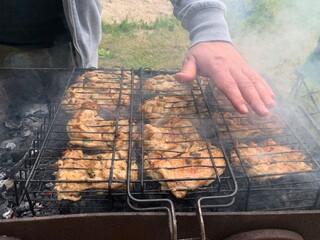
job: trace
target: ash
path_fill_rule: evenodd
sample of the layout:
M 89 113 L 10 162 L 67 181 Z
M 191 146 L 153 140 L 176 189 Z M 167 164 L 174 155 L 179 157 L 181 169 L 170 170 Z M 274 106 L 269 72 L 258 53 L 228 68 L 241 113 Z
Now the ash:
M 10 112 L 4 122 L 7 138 L 0 143 L 0 171 L 5 171 L 10 170 L 12 166 L 21 160 L 30 147 L 32 142 L 36 137 L 36 133 L 40 128 L 44 118 L 49 114 L 49 108 L 48 104 L 42 103 L 44 104 L 32 103 L 20 107 L 17 112 Z
M 0 212 L 0 219 L 14 218 L 15 206 L 14 179 L 20 168 L 24 164 L 24 160 L 36 137 L 37 132 L 39 131 L 44 120 L 49 114 L 49 108 L 59 100 L 67 82 L 67 73 L 60 71 L 46 70 L 14 70 L 10 69 L 6 70 L 1 69 L 0 72 L 0 90 L 1 94 L 0 101 L 0 109 L 1 113 L 0 122 Z

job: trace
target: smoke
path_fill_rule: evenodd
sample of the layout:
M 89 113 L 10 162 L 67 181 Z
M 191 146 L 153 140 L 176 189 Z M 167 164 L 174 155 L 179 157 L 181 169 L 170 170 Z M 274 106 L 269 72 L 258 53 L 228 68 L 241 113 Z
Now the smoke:
M 317 45 L 320 34 L 320 1 L 316 0 L 243 0 L 239 1 L 231 0 L 225 0 L 228 10 L 228 16 L 227 16 L 234 45 L 251 66 L 261 74 L 275 80 L 274 84 L 280 87 L 285 86 L 288 90 L 288 85 L 292 86 L 296 80 L 295 71 L 300 69 L 307 62 Z

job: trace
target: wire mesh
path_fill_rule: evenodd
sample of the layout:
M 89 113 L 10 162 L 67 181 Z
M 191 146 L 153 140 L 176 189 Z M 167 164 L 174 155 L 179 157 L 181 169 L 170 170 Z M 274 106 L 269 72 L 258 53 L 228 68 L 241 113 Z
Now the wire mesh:
M 25 170 L 21 170 L 22 179 L 19 184 L 24 188 L 25 192 L 21 194 L 20 201 L 26 197 L 34 211 L 39 211 L 45 214 L 106 211 L 129 211 L 126 201 L 128 192 L 134 205 L 136 200 L 150 199 L 152 206 L 161 210 L 163 203 L 172 211 L 172 199 L 176 208 L 182 211 L 195 209 L 195 200 L 203 195 L 226 196 L 235 194 L 235 182 L 224 151 L 219 150 L 220 157 L 213 156 L 214 152 L 211 148 L 220 149 L 222 146 L 214 130 L 203 129 L 200 124 L 212 122 L 209 107 L 201 105 L 204 97 L 200 82 L 180 89 L 178 94 L 170 91 L 165 93 L 150 91 L 144 92 L 143 87 L 146 79 L 161 74 L 169 74 L 168 72 L 140 71 L 112 69 L 91 71 L 84 74 L 80 72 L 75 72 L 67 86 L 64 97 L 59 104 L 53 117 L 45 121 L 35 143 L 35 148 L 30 151 L 30 155 L 25 164 Z M 169 103 L 173 108 L 173 112 L 165 108 L 166 113 L 159 112 L 155 119 L 170 119 L 178 124 L 169 127 L 165 125 L 167 137 L 171 134 L 173 139 L 166 143 L 181 146 L 196 145 L 203 146 L 194 150 L 205 152 L 205 157 L 200 156 L 195 151 L 193 156 L 181 156 L 187 149 L 173 150 L 169 151 L 175 161 L 183 161 L 183 165 L 177 168 L 168 169 L 169 172 L 178 169 L 194 170 L 197 166 L 210 173 L 203 176 L 190 176 L 153 178 L 146 173 L 151 167 L 146 167 L 145 155 L 146 151 L 152 151 L 145 144 L 144 130 L 151 118 L 146 121 L 146 114 L 141 112 L 140 106 L 157 95 L 172 98 Z M 186 197 L 181 201 L 173 194 L 174 190 L 178 194 L 186 189 L 163 189 L 163 183 L 180 183 L 187 182 L 192 184 L 202 182 L 199 186 L 191 188 Z M 207 161 L 207 165 L 200 164 L 203 160 Z M 192 162 L 195 157 L 197 163 Z M 182 126 L 177 126 L 182 121 Z M 153 153 L 158 149 L 152 149 Z
M 146 69 L 132 70 L 112 69 L 89 71 L 76 71 L 70 79 L 65 93 L 54 114 L 45 122 L 26 163 L 24 168 L 20 173 L 22 179 L 18 182 L 26 192 L 20 192 L 21 200 L 27 198 L 35 211 L 44 214 L 134 210 L 151 211 L 167 211 L 174 215 L 174 211 L 195 211 L 199 203 L 201 208 L 223 211 L 234 211 L 308 209 L 317 207 L 319 191 L 318 177 L 319 163 L 319 146 L 316 140 L 307 129 L 294 105 L 284 104 L 280 106 L 267 118 L 260 118 L 251 113 L 247 116 L 236 113 L 228 100 L 211 84 L 205 79 L 199 77 L 189 85 L 180 85 L 173 80 L 173 73 L 165 70 L 154 71 Z M 175 222 L 174 216 L 170 221 Z
M 229 148 L 231 164 L 239 187 L 235 204 L 230 208 L 224 210 L 228 211 L 256 211 L 306 209 L 312 209 L 316 207 L 319 193 L 318 173 L 319 169 L 319 145 L 305 129 L 302 118 L 298 114 L 297 107 L 282 99 L 278 99 L 278 105 L 268 117 L 264 118 L 260 118 L 252 112 L 247 115 L 242 115 L 234 111 L 229 101 L 211 84 L 209 93 L 213 95 L 214 100 L 211 106 L 214 112 L 215 116 L 221 115 L 227 124 L 226 127 L 218 121 L 222 118 L 216 117 L 222 138 L 227 132 L 231 134 L 234 142 Z
M 131 159 L 136 159 L 141 171 L 135 188 L 129 190 L 128 195 L 138 203 L 145 203 L 153 199 L 168 199 L 174 202 L 176 211 L 194 211 L 199 197 L 208 196 L 222 200 L 221 206 L 225 198 L 233 197 L 236 192 L 236 185 L 233 174 L 229 167 L 228 157 L 220 140 L 217 135 L 211 112 L 206 103 L 206 98 L 204 94 L 204 82 L 199 79 L 190 85 L 181 85 L 175 81 L 172 72 L 162 71 L 151 71 L 145 70 L 139 73 L 140 84 L 136 90 L 137 96 L 130 112 L 140 112 L 140 114 L 131 114 L 133 120 L 137 125 L 133 132 L 137 144 L 132 149 Z

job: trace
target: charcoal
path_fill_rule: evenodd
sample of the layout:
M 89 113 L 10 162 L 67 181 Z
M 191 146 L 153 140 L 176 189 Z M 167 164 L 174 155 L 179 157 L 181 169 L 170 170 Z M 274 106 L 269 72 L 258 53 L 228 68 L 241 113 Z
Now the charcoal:
M 22 122 L 20 121 L 14 121 L 10 119 L 6 119 L 4 122 L 5 127 L 9 130 L 19 130 L 21 128 L 22 124 Z
M 5 190 L 9 190 L 12 189 L 13 185 L 13 179 L 3 179 L 5 180 L 0 180 L 0 189 L 6 188 L 5 189 Z
M 32 135 L 33 134 L 30 129 L 23 129 L 25 130 L 21 131 L 21 137 L 28 137 Z
M 34 104 L 26 105 L 22 110 L 23 115 L 21 116 L 26 117 L 43 117 L 47 116 L 49 112 L 47 104 L 44 104 L 36 103 Z
M 45 185 L 46 188 L 50 188 L 50 189 L 55 185 L 51 182 L 47 183 Z
M 0 149 L 0 166 L 1 166 L 5 165 L 8 161 L 12 161 L 12 158 L 10 152 L 12 151 L 4 149 Z
M 30 146 L 31 142 L 25 141 L 24 140 L 26 139 L 19 137 L 12 137 L 14 138 L 10 139 L 4 141 L 0 143 L 0 166 L 12 166 L 12 164 L 18 162 L 25 154 L 27 150 Z
M 5 172 L 0 172 L 0 180 L 3 180 L 7 177 Z
M 12 209 L 8 207 L 7 207 L 4 205 L 0 205 L 0 218 L 3 219 L 8 219 L 13 218 L 14 213 Z
M 28 202 L 22 202 L 16 209 L 15 211 L 18 216 L 22 216 L 28 212 L 30 211 L 30 206 Z
M 8 140 L 6 140 L 1 143 L 0 146 L 1 149 L 12 150 L 14 150 L 17 146 L 17 144 L 13 141 L 15 140 L 10 139 Z

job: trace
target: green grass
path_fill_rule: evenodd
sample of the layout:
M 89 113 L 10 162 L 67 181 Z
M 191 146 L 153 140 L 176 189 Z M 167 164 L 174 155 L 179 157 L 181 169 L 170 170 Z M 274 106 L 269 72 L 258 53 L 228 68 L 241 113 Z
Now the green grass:
M 139 22 L 130 22 L 126 20 L 118 24 L 117 23 L 109 24 L 102 22 L 103 37 L 99 49 L 99 66 L 102 67 L 107 68 L 116 66 L 128 68 L 144 68 L 173 70 L 181 67 L 185 54 L 190 44 L 187 32 L 183 30 L 178 21 L 174 18 L 169 17 L 167 18 L 160 18 L 151 23 Z

